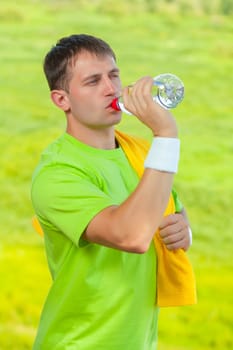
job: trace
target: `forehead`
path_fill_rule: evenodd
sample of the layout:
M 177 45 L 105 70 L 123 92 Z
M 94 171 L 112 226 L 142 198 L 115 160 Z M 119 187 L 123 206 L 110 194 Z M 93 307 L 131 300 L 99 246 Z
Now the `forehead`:
M 98 55 L 85 51 L 81 51 L 75 58 L 73 62 L 73 69 L 74 73 L 78 73 L 81 76 L 83 76 L 95 74 L 102 74 L 110 71 L 114 69 L 118 69 L 116 63 L 114 59 L 111 55 Z

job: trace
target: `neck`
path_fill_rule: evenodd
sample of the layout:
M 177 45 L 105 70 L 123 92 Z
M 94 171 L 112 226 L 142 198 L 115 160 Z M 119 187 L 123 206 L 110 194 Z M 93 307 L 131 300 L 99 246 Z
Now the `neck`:
M 67 127 L 66 132 L 81 142 L 86 144 L 92 147 L 100 149 L 104 149 L 108 150 L 116 148 L 116 144 L 115 137 L 114 127 L 102 128 L 98 129 L 82 128 L 81 126 L 77 129 L 73 129 L 67 125 Z

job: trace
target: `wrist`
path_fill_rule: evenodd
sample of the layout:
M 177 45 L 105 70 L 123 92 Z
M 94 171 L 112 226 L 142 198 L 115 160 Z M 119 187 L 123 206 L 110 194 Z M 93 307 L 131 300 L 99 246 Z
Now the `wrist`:
M 163 129 L 158 131 L 159 130 L 154 130 L 152 129 L 153 136 L 156 137 L 173 138 L 178 138 L 178 129 L 176 125 L 176 124 L 172 127 Z
M 149 168 L 161 171 L 172 173 L 177 173 L 178 169 L 179 158 L 180 152 L 180 140 L 176 138 L 172 137 L 155 137 L 153 140 L 149 151 L 144 164 L 145 168 Z
M 169 138 L 178 138 L 178 130 L 174 130 L 176 129 L 172 130 L 164 130 L 162 131 L 158 134 L 154 134 L 154 137 Z
M 153 122 L 152 127 L 151 129 L 154 136 L 155 137 L 166 137 L 177 138 L 178 136 L 178 127 L 176 121 L 170 111 L 171 110 L 166 110 L 158 105 L 156 106 L 160 109 L 159 110 L 152 120 Z M 158 123 L 159 120 L 162 121 Z

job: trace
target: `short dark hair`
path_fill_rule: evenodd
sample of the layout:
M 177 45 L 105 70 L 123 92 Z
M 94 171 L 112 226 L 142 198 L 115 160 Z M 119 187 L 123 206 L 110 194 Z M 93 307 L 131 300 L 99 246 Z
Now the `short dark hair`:
M 67 37 L 61 38 L 50 50 L 45 57 L 43 66 L 45 75 L 49 86 L 50 90 L 58 89 L 62 89 L 68 91 L 68 85 L 71 78 L 71 69 L 75 57 L 82 51 L 87 51 L 98 56 L 111 55 L 116 62 L 116 55 L 111 48 L 106 42 L 99 38 L 90 35 L 84 34 L 74 34 Z

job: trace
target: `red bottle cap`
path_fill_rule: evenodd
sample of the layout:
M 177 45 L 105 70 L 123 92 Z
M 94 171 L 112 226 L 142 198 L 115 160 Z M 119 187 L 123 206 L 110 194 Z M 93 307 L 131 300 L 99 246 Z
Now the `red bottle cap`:
M 117 98 L 113 99 L 113 100 L 111 104 L 111 107 L 117 111 L 121 111 L 118 100 L 118 98 Z

